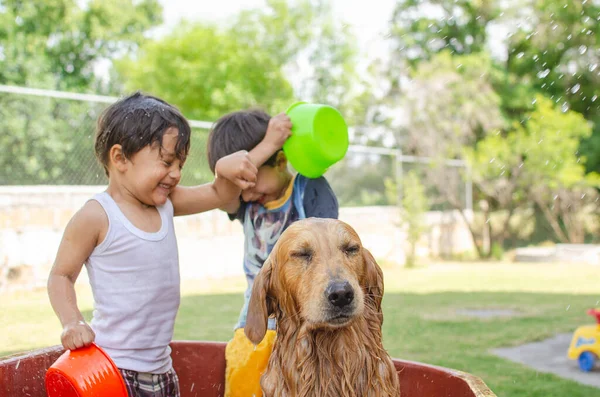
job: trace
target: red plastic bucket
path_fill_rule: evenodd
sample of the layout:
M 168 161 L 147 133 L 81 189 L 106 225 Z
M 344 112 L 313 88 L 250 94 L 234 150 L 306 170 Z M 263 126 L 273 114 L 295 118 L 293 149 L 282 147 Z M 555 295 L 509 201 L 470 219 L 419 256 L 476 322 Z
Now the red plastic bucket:
M 46 372 L 45 381 L 46 390 L 48 397 L 127 397 L 127 390 L 122 377 L 117 367 L 107 354 L 95 344 L 72 351 L 68 350 L 62 354 Z

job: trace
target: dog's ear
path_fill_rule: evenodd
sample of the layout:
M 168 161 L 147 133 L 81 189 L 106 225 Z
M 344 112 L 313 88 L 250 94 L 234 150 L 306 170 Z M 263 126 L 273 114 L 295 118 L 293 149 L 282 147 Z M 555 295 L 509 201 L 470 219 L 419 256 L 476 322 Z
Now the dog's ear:
M 273 255 L 269 255 L 262 268 L 256 277 L 254 281 L 248 308 L 246 323 L 244 331 L 249 340 L 256 345 L 262 341 L 267 331 L 268 319 L 272 311 L 271 304 L 269 295 L 270 291 L 272 269 L 272 259 Z
M 381 304 L 384 291 L 383 274 L 381 269 L 370 252 L 365 248 L 363 248 L 363 258 L 365 269 L 365 291 L 368 299 L 372 301 L 377 312 L 381 312 Z

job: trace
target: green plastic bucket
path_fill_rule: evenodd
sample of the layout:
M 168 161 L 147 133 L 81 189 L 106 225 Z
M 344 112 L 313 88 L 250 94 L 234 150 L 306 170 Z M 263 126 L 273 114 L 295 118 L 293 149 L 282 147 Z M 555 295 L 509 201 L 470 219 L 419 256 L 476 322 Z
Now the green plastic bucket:
M 283 146 L 284 153 L 291 164 L 297 172 L 309 178 L 317 178 L 323 175 L 329 167 L 342 159 L 345 155 L 349 147 L 348 128 L 346 122 L 338 110 L 330 106 L 321 104 L 311 104 L 304 102 L 296 102 L 285 111 L 290 118 L 293 125 L 292 130 L 292 135 Z

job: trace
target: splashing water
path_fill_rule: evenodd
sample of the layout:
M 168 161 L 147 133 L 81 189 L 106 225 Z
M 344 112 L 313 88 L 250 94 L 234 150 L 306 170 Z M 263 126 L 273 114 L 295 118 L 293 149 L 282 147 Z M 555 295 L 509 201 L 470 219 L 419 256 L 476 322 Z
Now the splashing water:
M 576 93 L 580 90 L 581 87 L 580 84 L 578 84 L 574 85 L 571 89 L 571 93 L 575 94 Z
M 550 69 L 545 69 L 545 70 L 538 73 L 537 76 L 537 77 L 541 79 L 542 78 L 546 78 L 550 73 Z

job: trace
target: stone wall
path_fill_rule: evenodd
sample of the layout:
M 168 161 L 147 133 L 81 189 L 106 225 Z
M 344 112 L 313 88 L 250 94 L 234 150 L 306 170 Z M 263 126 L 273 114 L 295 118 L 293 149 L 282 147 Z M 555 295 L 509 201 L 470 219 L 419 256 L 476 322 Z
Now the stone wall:
M 45 284 L 49 270 L 52 264 L 65 227 L 72 216 L 91 196 L 104 190 L 105 186 L 0 186 L 0 288 L 23 286 L 41 286 Z M 243 252 L 243 238 L 242 229 L 238 222 L 230 222 L 225 214 L 219 211 L 211 211 L 206 213 L 176 218 L 175 223 L 179 249 L 182 278 L 224 277 L 242 274 L 241 263 Z M 404 264 L 405 234 L 398 224 L 398 213 L 394 207 L 357 207 L 340 209 L 340 218 L 356 229 L 364 243 L 378 260 L 384 260 Z M 426 215 L 430 229 L 423 237 L 418 246 L 417 254 L 423 256 L 440 256 L 472 251 L 472 242 L 468 231 L 457 212 L 431 212 Z

